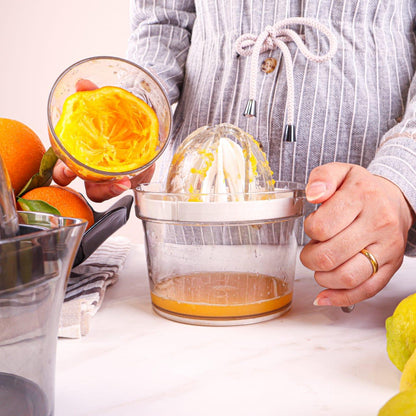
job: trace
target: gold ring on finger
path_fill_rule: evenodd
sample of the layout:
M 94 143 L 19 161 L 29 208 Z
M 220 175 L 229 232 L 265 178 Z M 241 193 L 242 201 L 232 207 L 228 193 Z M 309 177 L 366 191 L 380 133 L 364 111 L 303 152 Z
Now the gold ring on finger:
M 373 272 L 371 276 L 370 277 L 375 276 L 373 275 L 377 273 L 379 267 L 378 264 L 378 263 L 374 255 L 370 253 L 367 249 L 363 248 L 360 252 L 361 253 L 370 261 L 372 268 Z

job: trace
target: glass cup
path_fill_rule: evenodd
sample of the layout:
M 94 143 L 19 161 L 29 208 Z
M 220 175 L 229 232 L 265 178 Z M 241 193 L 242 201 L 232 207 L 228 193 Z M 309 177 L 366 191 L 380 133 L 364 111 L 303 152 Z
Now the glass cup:
M 54 216 L 49 214 L 26 212 L 19 212 L 19 236 L 0 240 L 0 416 L 51 416 L 54 412 L 54 395 L 55 363 L 59 318 L 67 281 L 77 249 L 86 226 L 86 222 L 82 220 Z
M 170 137 L 172 122 L 171 108 L 164 89 L 158 80 L 148 71 L 136 64 L 122 58 L 103 56 L 98 56 L 85 59 L 73 64 L 62 73 L 55 82 L 49 95 L 47 110 L 48 128 L 51 145 L 59 158 L 83 179 L 93 181 L 105 181 L 119 179 L 125 176 L 134 177 L 151 166 L 161 155 L 166 148 Z M 113 86 L 125 89 L 147 103 L 155 111 L 159 124 L 159 144 L 154 158 L 144 165 L 133 170 L 114 172 L 93 168 L 81 162 L 66 150 L 55 131 L 55 127 L 59 120 L 65 100 L 76 91 L 76 83 L 81 79 L 89 80 L 98 87 Z
M 145 234 L 146 254 L 152 303 L 155 311 L 166 318 L 183 323 L 218 326 L 249 324 L 276 318 L 291 308 L 298 242 L 297 238 L 304 207 L 303 184 L 277 182 L 275 191 L 253 192 L 240 195 L 212 194 L 199 195 L 202 202 L 189 201 L 189 194 L 157 191 L 157 184 L 141 185 L 135 190 L 136 206 L 136 215 L 142 220 Z

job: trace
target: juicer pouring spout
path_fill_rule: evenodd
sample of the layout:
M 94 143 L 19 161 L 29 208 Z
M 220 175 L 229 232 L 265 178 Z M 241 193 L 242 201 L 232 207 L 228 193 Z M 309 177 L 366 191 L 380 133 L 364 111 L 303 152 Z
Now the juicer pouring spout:
M 13 237 L 18 234 L 19 227 L 14 194 L 8 173 L 0 156 L 0 240 Z

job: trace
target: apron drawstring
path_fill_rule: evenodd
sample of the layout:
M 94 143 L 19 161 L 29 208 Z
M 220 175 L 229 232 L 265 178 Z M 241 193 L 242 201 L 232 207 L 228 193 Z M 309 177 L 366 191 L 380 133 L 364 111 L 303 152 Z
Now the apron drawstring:
M 249 33 L 241 35 L 235 42 L 236 53 L 242 56 L 247 56 L 251 55 L 249 97 L 244 113 L 244 117 L 256 117 L 256 96 L 257 92 L 256 77 L 258 66 L 259 57 L 261 53 L 278 48 L 281 50 L 284 60 L 286 72 L 287 86 L 287 100 L 286 104 L 287 114 L 287 122 L 284 133 L 284 140 L 292 142 L 296 141 L 296 135 L 294 123 L 294 88 L 293 61 L 288 47 L 285 43 L 293 41 L 304 56 L 308 59 L 314 62 L 319 63 L 329 60 L 333 57 L 337 49 L 337 42 L 335 37 L 327 27 L 314 18 L 295 17 L 282 20 L 272 26 L 267 26 L 264 31 L 257 36 Z M 329 44 L 329 49 L 327 53 L 323 55 L 313 54 L 306 46 L 301 36 L 293 30 L 285 27 L 290 25 L 302 25 L 311 27 L 321 32 L 328 38 Z

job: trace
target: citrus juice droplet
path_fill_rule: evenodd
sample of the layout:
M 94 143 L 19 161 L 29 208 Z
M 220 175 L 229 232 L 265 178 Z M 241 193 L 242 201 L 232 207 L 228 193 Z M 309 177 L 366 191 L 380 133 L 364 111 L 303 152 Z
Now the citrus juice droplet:
M 212 320 L 235 320 L 252 318 L 285 312 L 289 308 L 292 298 L 292 290 L 285 281 L 271 276 L 251 273 L 231 272 L 208 272 L 170 277 L 156 284 L 151 294 L 153 304 L 156 309 L 164 313 L 190 318 Z

